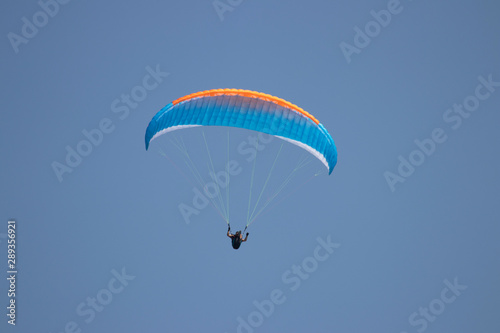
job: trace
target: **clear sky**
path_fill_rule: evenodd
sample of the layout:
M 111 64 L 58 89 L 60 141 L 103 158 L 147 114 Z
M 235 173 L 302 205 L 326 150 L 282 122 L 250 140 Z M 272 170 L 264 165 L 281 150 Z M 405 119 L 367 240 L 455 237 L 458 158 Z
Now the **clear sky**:
M 0 332 L 408 332 L 500 332 L 499 243 L 500 160 L 498 156 L 500 89 L 500 4 L 496 1 L 449 0 L 333 1 L 222 0 L 218 1 L 3 1 L 0 7 L 1 50 L 0 177 L 0 321 Z M 301 158 L 309 162 L 249 228 L 250 238 L 237 252 L 231 248 L 226 223 L 211 205 L 194 207 L 194 178 L 171 140 L 182 140 L 202 175 L 209 181 L 204 133 L 217 171 L 223 170 L 227 161 L 227 132 L 224 128 L 192 129 L 159 137 L 145 152 L 143 135 L 150 120 L 168 102 L 190 93 L 213 88 L 238 88 L 260 91 L 286 99 L 312 113 L 329 131 L 338 147 L 338 165 L 329 177 L 319 161 L 285 142 L 262 201 L 268 200 Z M 230 180 L 230 221 L 235 230 L 245 226 L 253 162 L 236 148 L 256 133 L 237 129 L 229 131 L 229 154 L 242 170 Z M 7 323 L 7 219 L 17 220 L 16 328 Z M 257 156 L 252 202 L 255 203 L 282 141 L 274 139 Z M 182 204 L 197 210 L 186 220 L 178 209 Z

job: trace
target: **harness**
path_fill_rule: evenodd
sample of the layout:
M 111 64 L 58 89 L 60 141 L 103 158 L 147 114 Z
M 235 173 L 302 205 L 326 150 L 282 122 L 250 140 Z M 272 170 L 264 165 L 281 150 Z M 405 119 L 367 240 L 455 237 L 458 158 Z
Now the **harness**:
M 235 236 L 231 237 L 232 242 L 232 246 L 234 249 L 238 249 L 240 247 L 241 243 L 241 239 L 239 235 L 233 235 Z

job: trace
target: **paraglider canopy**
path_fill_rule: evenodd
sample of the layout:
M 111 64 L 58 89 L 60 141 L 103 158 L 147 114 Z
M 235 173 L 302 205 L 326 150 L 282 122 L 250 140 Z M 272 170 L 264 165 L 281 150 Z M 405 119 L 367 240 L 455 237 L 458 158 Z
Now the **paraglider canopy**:
M 313 116 L 299 107 L 285 100 L 266 94 L 247 90 L 235 89 L 214 89 L 191 94 L 180 98 L 167 105 L 154 116 L 147 128 L 145 138 L 146 150 L 151 141 L 161 135 L 171 131 L 198 126 L 225 126 L 249 129 L 276 136 L 308 151 L 321 161 L 331 174 L 337 162 L 337 151 L 333 139 L 321 123 Z

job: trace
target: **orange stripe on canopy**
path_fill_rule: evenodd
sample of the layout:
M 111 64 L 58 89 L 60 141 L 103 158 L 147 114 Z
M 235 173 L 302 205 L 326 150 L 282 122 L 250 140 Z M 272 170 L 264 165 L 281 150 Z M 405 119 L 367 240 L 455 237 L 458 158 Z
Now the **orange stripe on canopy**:
M 253 98 L 258 98 L 263 100 L 272 102 L 276 104 L 293 110 L 297 112 L 302 114 L 312 120 L 315 124 L 319 124 L 319 121 L 313 116 L 301 108 L 283 99 L 267 94 L 248 90 L 240 89 L 213 89 L 190 94 L 180 98 L 173 101 L 172 104 L 175 105 L 180 103 L 191 99 L 210 96 L 229 95 L 236 95 Z

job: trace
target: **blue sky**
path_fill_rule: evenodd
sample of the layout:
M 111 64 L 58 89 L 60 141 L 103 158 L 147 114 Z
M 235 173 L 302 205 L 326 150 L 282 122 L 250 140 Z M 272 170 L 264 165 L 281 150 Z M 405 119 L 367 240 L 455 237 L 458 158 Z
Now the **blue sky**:
M 7 222 L 10 217 L 17 220 L 17 327 L 7 324 L 8 281 L 0 281 L 1 332 L 356 332 L 498 332 L 499 290 L 498 285 L 499 183 L 498 132 L 500 96 L 499 4 L 494 1 L 308 1 L 158 1 L 57 2 L 2 2 L 0 26 L 3 32 L 0 131 L 0 251 L 2 274 L 7 276 Z M 219 128 L 191 129 L 156 139 L 146 153 L 143 133 L 154 114 L 169 102 L 190 93 L 213 88 L 238 88 L 260 91 L 284 98 L 312 113 L 329 130 L 338 148 L 338 165 L 329 177 L 319 161 L 285 142 L 264 198 L 268 198 L 303 157 L 309 162 L 249 228 L 249 240 L 237 252 L 231 248 L 226 223 L 210 205 L 201 209 L 186 222 L 179 210 L 180 204 L 193 205 L 193 177 L 171 140 L 182 140 L 209 182 L 204 135 L 218 171 L 227 164 L 227 130 Z M 239 164 L 242 172 L 230 179 L 230 220 L 235 229 L 245 226 L 253 164 L 236 147 L 256 133 L 230 129 L 230 158 Z M 282 143 L 276 138 L 257 154 L 254 200 Z M 87 156 L 67 157 L 69 151 L 79 151 Z

